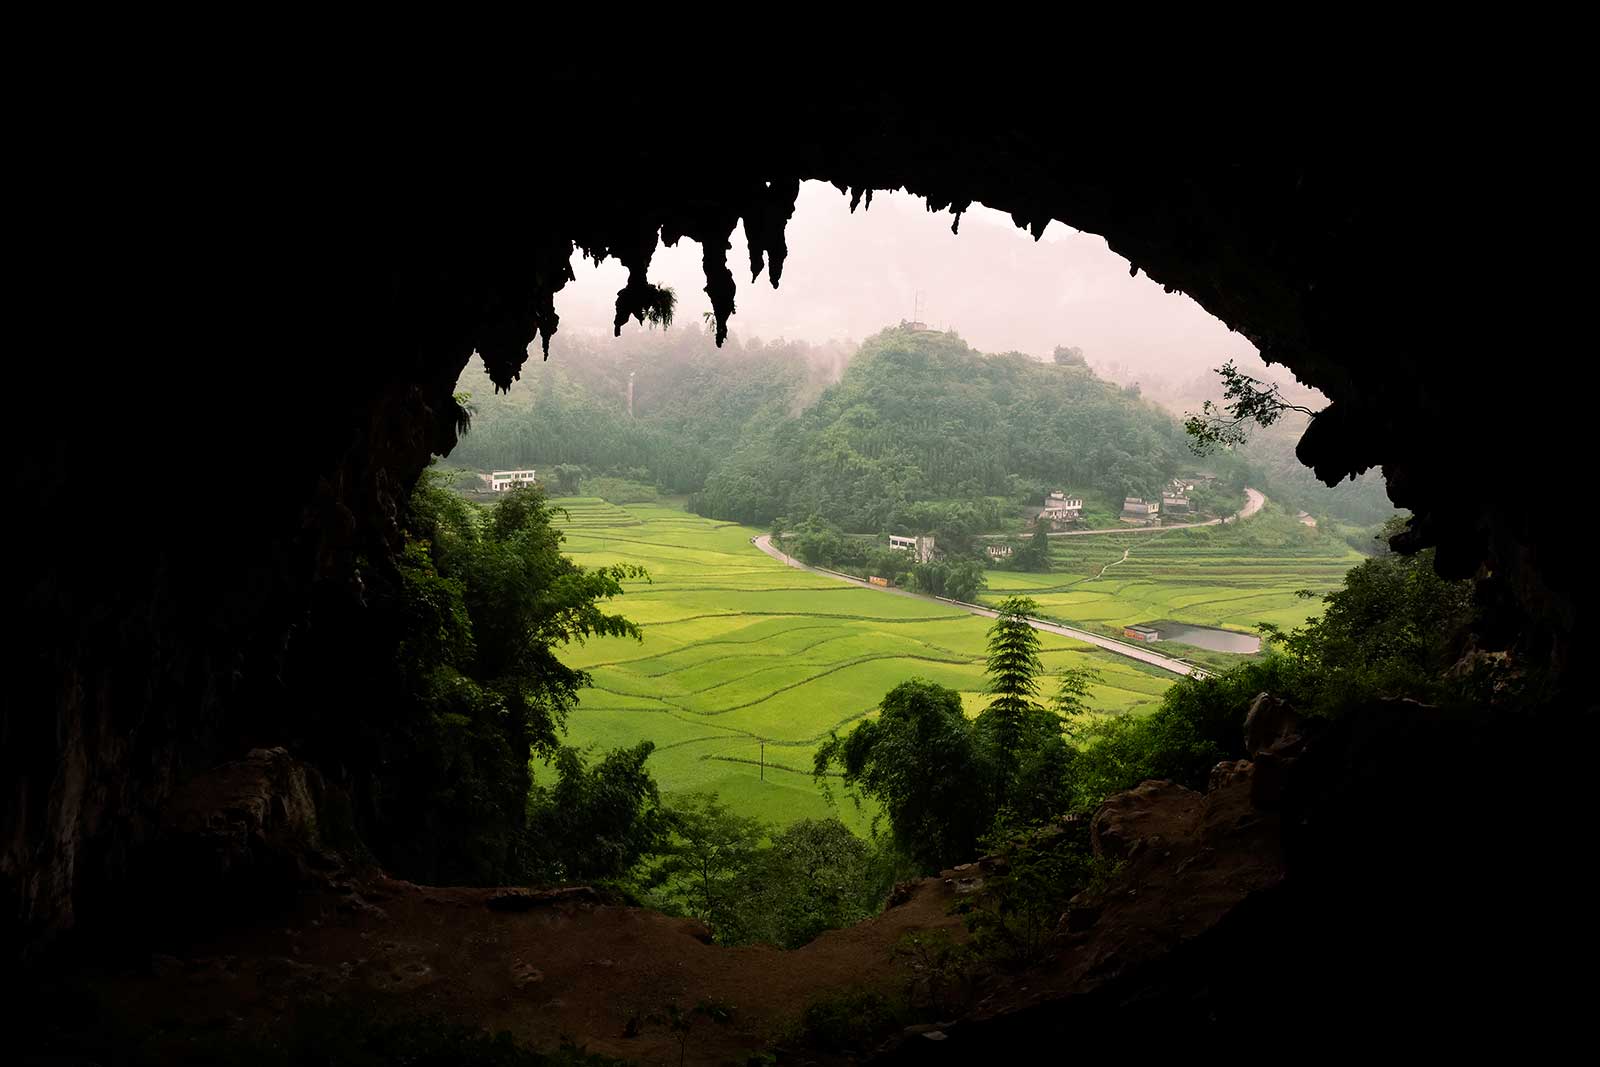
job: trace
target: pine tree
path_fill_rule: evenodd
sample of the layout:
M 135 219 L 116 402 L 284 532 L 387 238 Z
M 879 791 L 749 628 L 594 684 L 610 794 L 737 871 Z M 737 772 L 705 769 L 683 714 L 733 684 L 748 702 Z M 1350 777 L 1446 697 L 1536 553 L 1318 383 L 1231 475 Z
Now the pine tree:
M 1020 762 L 1022 742 L 1031 716 L 1042 709 L 1034 699 L 1038 691 L 1037 679 L 1043 669 L 1038 653 L 1040 645 L 1038 634 L 1025 620 L 1039 608 L 1032 599 L 1013 597 L 1001 602 L 996 620 L 989 633 L 986 672 L 989 678 L 988 691 L 994 696 L 985 712 L 995 747 L 996 766 L 999 772 L 997 788 L 1002 803 Z
M 1091 685 L 1099 683 L 1102 679 L 1100 673 L 1092 668 L 1065 668 L 1059 676 L 1059 686 L 1054 701 L 1054 710 L 1066 723 L 1066 729 L 1070 736 L 1080 727 L 1079 718 L 1090 710 L 1088 699 Z

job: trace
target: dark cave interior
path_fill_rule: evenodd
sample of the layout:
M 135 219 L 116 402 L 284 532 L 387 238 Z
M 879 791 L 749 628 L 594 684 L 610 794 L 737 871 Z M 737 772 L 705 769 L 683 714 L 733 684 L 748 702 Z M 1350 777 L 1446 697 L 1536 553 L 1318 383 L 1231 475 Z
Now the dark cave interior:
M 1330 400 L 1298 450 L 1325 482 L 1381 466 L 1394 504 L 1415 514 L 1405 547 L 1437 546 L 1440 571 L 1478 578 L 1485 619 L 1477 643 L 1549 671 L 1550 695 L 1509 743 L 1497 716 L 1450 723 L 1398 708 L 1351 725 L 1302 797 L 1287 845 L 1295 890 L 1242 917 L 1209 957 L 1178 959 L 1116 1002 L 1120 1019 L 1233 1021 L 1290 1010 L 1329 1027 L 1315 1000 L 1361 973 L 1372 1025 L 1439 1023 L 1476 1010 L 1512 1026 L 1535 1009 L 1559 1016 L 1551 942 L 1581 918 L 1569 884 L 1579 853 L 1581 738 L 1594 701 L 1578 679 L 1594 625 L 1584 610 L 1592 580 L 1568 510 L 1533 503 L 1572 498 L 1571 457 L 1583 432 L 1582 393 L 1506 367 L 1482 309 L 1525 306 L 1522 262 L 1492 252 L 1472 219 L 1543 158 L 1481 151 L 1484 111 L 1441 112 L 1421 137 L 1410 115 L 1373 100 L 1320 101 L 1232 116 L 1220 131 L 1170 115 L 1127 125 L 1134 103 L 1074 123 L 1070 138 L 1047 80 L 984 90 L 883 77 L 719 99 L 714 140 L 641 134 L 657 98 L 648 78 L 544 80 L 526 91 L 544 102 L 534 148 L 506 149 L 502 125 L 424 111 L 355 144 L 324 128 L 235 186 L 193 190 L 130 181 L 107 208 L 124 219 L 98 233 L 117 272 L 153 262 L 163 275 L 106 341 L 69 327 L 90 353 L 70 352 L 73 432 L 61 432 L 62 412 L 21 407 L 18 514 L 52 518 L 12 523 L 25 625 L 21 686 L 0 709 L 0 893 L 7 958 L 41 958 L 62 935 L 153 891 L 139 854 L 159 836 L 161 803 L 194 772 L 262 743 L 315 753 L 317 725 L 283 712 L 295 697 L 281 670 L 314 597 L 361 603 L 352 563 L 394 552 L 407 493 L 430 458 L 455 444 L 453 386 L 474 351 L 504 388 L 553 332 L 572 251 L 628 265 L 618 320 L 644 308 L 656 241 L 697 241 L 720 328 L 734 315 L 738 284 L 780 284 L 785 228 L 801 179 L 832 181 L 870 210 L 871 191 L 902 187 L 955 214 L 980 201 L 1037 233 L 1052 218 L 1100 235 L 1157 283 L 1184 292 Z M 193 454 L 185 475 L 121 478 L 118 457 Z M 1015 1022 L 1011 1041 L 1080 1026 L 1097 1003 Z M 207 173 L 232 174 L 261 148 L 238 135 L 209 148 Z M 1482 842 L 1499 838 L 1527 861 L 1519 872 L 1487 871 Z M 724 254 L 738 224 L 752 248 L 751 281 Z M 67 283 L 66 310 L 99 301 L 104 280 Z M 180 517 L 197 493 L 223 487 L 200 517 Z M 161 229 L 180 216 L 198 232 L 177 241 Z M 682 98 L 712 90 L 685 80 Z

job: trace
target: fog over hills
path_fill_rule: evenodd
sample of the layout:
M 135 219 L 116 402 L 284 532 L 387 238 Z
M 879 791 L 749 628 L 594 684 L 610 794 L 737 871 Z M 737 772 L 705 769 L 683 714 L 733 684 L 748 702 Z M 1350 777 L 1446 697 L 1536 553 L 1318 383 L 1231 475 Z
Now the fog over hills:
M 745 338 L 859 341 L 899 319 L 919 318 L 937 329 L 954 329 L 975 348 L 989 352 L 1016 350 L 1046 359 L 1057 345 L 1078 346 L 1099 374 L 1125 384 L 1137 381 L 1149 396 L 1177 409 L 1197 402 L 1197 389 L 1217 390 L 1211 370 L 1229 359 L 1260 369 L 1254 346 L 1181 293 L 1168 293 L 1144 275 L 1130 276 L 1128 261 L 1110 250 L 1103 238 L 1053 222 L 1037 243 L 1002 213 L 976 205 L 961 218 L 959 235 L 951 232 L 951 214 L 927 212 L 921 199 L 906 193 L 879 194 L 851 215 L 848 198 L 830 185 L 810 181 L 803 186 L 788 232 L 789 250 L 780 290 L 773 290 L 765 274 L 752 285 L 742 227 L 736 229 L 728 259 L 740 284 L 732 329 Z M 575 279 L 556 298 L 564 329 L 609 334 L 616 291 L 625 283 L 625 270 L 613 260 L 597 266 L 581 258 L 574 262 Z M 680 321 L 697 320 L 710 304 L 704 295 L 699 246 L 686 239 L 673 248 L 660 247 L 650 269 L 650 280 L 676 289 Z M 1293 377 L 1280 367 L 1270 377 L 1288 383 Z

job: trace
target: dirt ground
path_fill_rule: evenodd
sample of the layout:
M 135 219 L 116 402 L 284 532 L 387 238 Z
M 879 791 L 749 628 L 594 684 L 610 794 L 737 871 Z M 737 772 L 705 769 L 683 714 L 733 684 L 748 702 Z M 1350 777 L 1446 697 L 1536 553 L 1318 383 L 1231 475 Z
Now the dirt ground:
M 732 1009 L 726 1021 L 695 1019 L 688 1038 L 688 1063 L 745 1063 L 792 1027 L 805 1007 L 820 996 L 852 989 L 873 989 L 892 995 L 904 987 L 905 971 L 892 950 L 907 933 L 938 928 L 961 931 L 960 919 L 947 910 L 955 889 L 933 878 L 919 883 L 909 900 L 856 927 L 828 932 L 800 950 L 716 946 L 701 923 L 642 909 L 606 904 L 585 889 L 541 894 L 517 890 L 430 888 L 377 876 L 310 897 L 294 920 L 192 942 L 173 955 L 158 954 L 124 967 L 82 972 L 78 977 L 126 1018 L 156 1021 L 170 1030 L 199 1033 L 269 1028 L 304 1003 L 334 998 L 376 998 L 400 1014 L 429 1015 L 512 1034 L 531 1049 L 553 1049 L 568 1037 L 590 1050 L 643 1064 L 679 1064 L 680 1038 L 660 1016 L 670 1004 L 687 1011 L 706 1001 Z

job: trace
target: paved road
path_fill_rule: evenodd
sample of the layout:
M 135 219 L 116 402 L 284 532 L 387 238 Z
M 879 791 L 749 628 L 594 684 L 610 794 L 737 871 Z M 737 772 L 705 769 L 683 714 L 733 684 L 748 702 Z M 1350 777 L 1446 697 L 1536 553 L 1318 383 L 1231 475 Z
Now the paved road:
M 1126 526 L 1089 530 L 1073 530 L 1047 533 L 1048 537 L 1084 536 L 1110 534 L 1126 534 L 1157 533 L 1168 530 L 1213 526 L 1250 518 L 1262 509 L 1267 499 L 1260 491 L 1246 487 L 1247 502 L 1239 512 L 1226 519 L 1221 518 L 1195 523 L 1166 524 L 1157 526 Z M 992 540 L 1012 539 L 1017 535 L 993 534 L 983 535 L 983 539 Z
M 1029 624 L 1037 630 L 1065 636 L 1097 646 L 1110 652 L 1143 662 L 1182 676 L 1209 677 L 1209 673 L 1201 668 L 1137 645 L 1044 620 L 1028 619 Z M 876 586 L 855 577 L 824 568 L 812 567 L 784 553 L 772 545 L 770 535 L 762 535 L 751 539 L 757 549 L 791 567 L 819 574 L 862 587 L 892 594 L 951 605 L 983 617 L 994 618 L 998 613 L 990 608 L 940 597 L 929 596 L 891 587 Z

